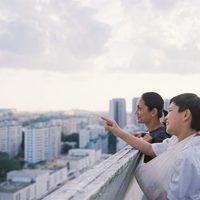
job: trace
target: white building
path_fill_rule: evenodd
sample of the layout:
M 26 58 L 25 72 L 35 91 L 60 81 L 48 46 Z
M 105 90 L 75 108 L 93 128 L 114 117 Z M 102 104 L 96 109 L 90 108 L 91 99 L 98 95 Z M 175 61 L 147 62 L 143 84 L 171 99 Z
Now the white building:
M 0 200 L 38 200 L 42 198 L 55 189 L 61 184 L 65 183 L 67 179 L 67 168 L 65 167 L 53 167 L 55 168 L 43 169 L 27 169 L 16 171 L 12 171 L 7 174 L 7 181 L 0 184 Z
M 77 117 L 71 117 L 71 118 L 64 120 L 62 120 L 62 132 L 65 134 L 77 133 L 81 128 L 82 126 L 83 123 L 84 125 L 87 121 L 87 119 L 82 117 L 81 118 Z
M 80 174 L 96 164 L 101 160 L 102 156 L 101 150 L 89 149 L 70 149 L 68 155 L 66 156 L 61 156 L 56 160 L 58 164 L 67 166 L 68 170 L 68 175 L 69 179 L 75 178 L 80 175 Z
M 49 172 L 49 177 L 47 185 L 47 188 L 48 192 L 53 190 L 59 185 L 67 181 L 68 179 L 68 171 L 66 163 L 62 163 L 57 160 L 59 159 L 56 159 L 45 163 L 45 165 L 41 165 L 40 169 L 45 170 Z
M 16 182 L 7 181 L 0 184 L 0 200 L 36 200 L 35 189 L 36 191 L 36 184 L 34 183 Z
M 0 150 L 1 152 L 5 152 L 9 154 L 12 157 L 16 156 L 19 152 L 20 146 L 22 142 L 22 127 L 20 123 L 16 121 L 10 120 L 8 121 L 1 121 L 0 124 Z
M 47 194 L 48 191 L 47 188 L 49 177 L 49 172 L 44 170 L 37 170 L 31 169 L 33 170 L 25 169 L 23 170 L 7 172 L 7 180 L 11 182 L 9 183 L 27 183 L 32 184 L 30 183 L 35 183 L 34 188 L 34 194 L 36 199 L 38 199 L 42 197 Z M 20 193 L 23 191 L 18 190 L 18 193 Z
M 89 149 L 71 149 L 68 154 L 68 158 L 70 165 L 70 169 L 78 169 L 76 170 L 80 171 L 84 169 L 92 166 L 98 162 L 101 158 L 101 150 Z
M 108 136 L 105 132 L 103 127 L 99 125 L 88 125 L 85 129 L 81 129 L 79 132 L 79 146 L 80 148 L 93 149 L 99 149 L 103 152 L 101 153 L 107 153 L 108 151 Z
M 46 160 L 52 160 L 60 154 L 61 148 L 61 128 L 59 125 L 48 123 L 38 123 L 40 124 L 35 124 L 26 128 L 25 131 L 25 160 L 29 163 L 35 163 Z
M 53 191 L 56 187 L 65 182 L 69 179 L 67 177 L 68 171 L 67 167 L 63 167 L 59 169 L 60 168 L 55 167 L 54 168 L 50 168 L 49 170 L 50 174 L 49 172 L 49 178 L 47 187 L 48 191 Z

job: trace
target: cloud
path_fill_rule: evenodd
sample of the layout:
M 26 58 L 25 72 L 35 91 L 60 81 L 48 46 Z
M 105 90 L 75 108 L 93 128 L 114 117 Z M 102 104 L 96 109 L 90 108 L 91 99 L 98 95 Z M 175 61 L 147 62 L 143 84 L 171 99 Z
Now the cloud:
M 177 73 L 200 73 L 200 68 L 198 67 L 200 63 L 200 19 L 199 8 L 200 2 L 196 0 L 189 1 L 185 0 L 112 0 L 108 1 L 104 0 L 96 2 L 91 0 L 75 1 L 77 0 L 31 0 L 0 1 L 0 66 L 6 68 L 44 69 L 69 73 L 74 72 L 96 71 L 100 70 L 112 73 Z
M 121 2 L 124 9 L 124 14 L 123 27 L 129 27 L 129 42 L 130 46 L 126 50 L 126 55 L 123 54 L 124 48 L 122 48 L 121 55 L 126 56 L 128 62 L 124 62 L 125 58 L 108 68 L 111 72 L 132 73 L 200 73 L 200 68 L 198 67 L 200 63 L 200 40 L 199 36 L 200 32 L 200 15 L 198 11 L 198 7 L 195 7 L 200 3 L 197 1 L 192 1 L 191 3 L 187 1 L 175 1 L 171 4 L 167 1 L 163 1 L 162 6 L 160 0 L 152 1 L 131 1 L 127 0 Z
M 170 0 L 153 0 L 149 2 L 154 6 L 155 6 L 155 8 L 163 10 L 166 10 L 173 9 L 173 8 L 178 1 Z
M 0 42 L 1 50 L 15 54 L 32 54 L 41 53 L 42 49 L 44 48 L 42 43 L 43 43 L 41 36 L 40 38 L 41 33 L 34 24 L 27 24 L 26 22 L 18 21 L 14 21 L 7 23 L 3 26 L 6 30 L 2 35 L 0 39 Z
M 109 26 L 95 19 L 95 11 L 85 6 L 83 6 L 76 1 L 61 0 L 59 1 L 52 0 L 48 1 L 44 1 L 16 0 L 14 3 L 10 1 L 2 2 L 0 4 L 3 15 L 0 16 L 0 26 L 2 31 L 0 33 L 0 64 L 4 67 L 14 67 L 35 69 L 42 68 L 53 70 L 70 71 L 87 69 L 93 63 L 93 59 L 106 51 L 105 45 L 109 37 L 110 30 Z

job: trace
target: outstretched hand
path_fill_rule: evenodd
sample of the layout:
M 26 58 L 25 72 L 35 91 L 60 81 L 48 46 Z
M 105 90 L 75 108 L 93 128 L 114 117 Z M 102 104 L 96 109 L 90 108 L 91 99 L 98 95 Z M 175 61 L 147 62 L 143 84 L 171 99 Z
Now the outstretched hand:
M 116 122 L 106 117 L 102 116 L 101 119 L 105 121 L 105 123 L 104 128 L 106 132 L 112 131 L 110 132 L 112 132 L 114 128 L 119 128 Z

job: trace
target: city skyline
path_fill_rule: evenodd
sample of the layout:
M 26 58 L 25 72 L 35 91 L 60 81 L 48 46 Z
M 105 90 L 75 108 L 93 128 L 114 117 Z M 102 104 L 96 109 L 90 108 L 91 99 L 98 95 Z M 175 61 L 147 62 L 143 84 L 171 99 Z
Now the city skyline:
M 34 0 L 29 1 L 23 0 L 16 0 L 15 2 L 7 1 L 0 1 L 0 25 L 1 29 L 0 38 L 0 108 L 13 108 L 19 111 L 29 111 L 36 112 L 78 109 L 94 111 L 109 111 L 109 101 L 113 98 L 126 98 L 127 112 L 131 111 L 132 98 L 139 97 L 143 92 L 152 91 L 160 93 L 163 98 L 169 98 L 184 92 L 192 92 L 200 95 L 200 88 L 197 87 L 200 79 L 200 40 L 199 36 L 200 28 L 199 0 L 188 1 L 184 0 L 165 1 L 159 0 L 152 1 L 142 0 L 124 1 L 116 0 L 104 1 L 80 0 L 76 1 Z

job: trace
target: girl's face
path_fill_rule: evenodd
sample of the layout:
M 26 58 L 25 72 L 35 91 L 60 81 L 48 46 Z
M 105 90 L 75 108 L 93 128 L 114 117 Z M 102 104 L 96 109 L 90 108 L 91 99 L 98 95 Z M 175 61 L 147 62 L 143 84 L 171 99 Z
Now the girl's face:
M 179 108 L 177 105 L 172 102 L 169 107 L 169 111 L 168 114 L 165 118 L 166 122 L 166 131 L 171 134 L 178 136 L 179 131 L 182 123 L 183 122 L 182 118 L 183 119 L 184 112 L 178 112 Z

